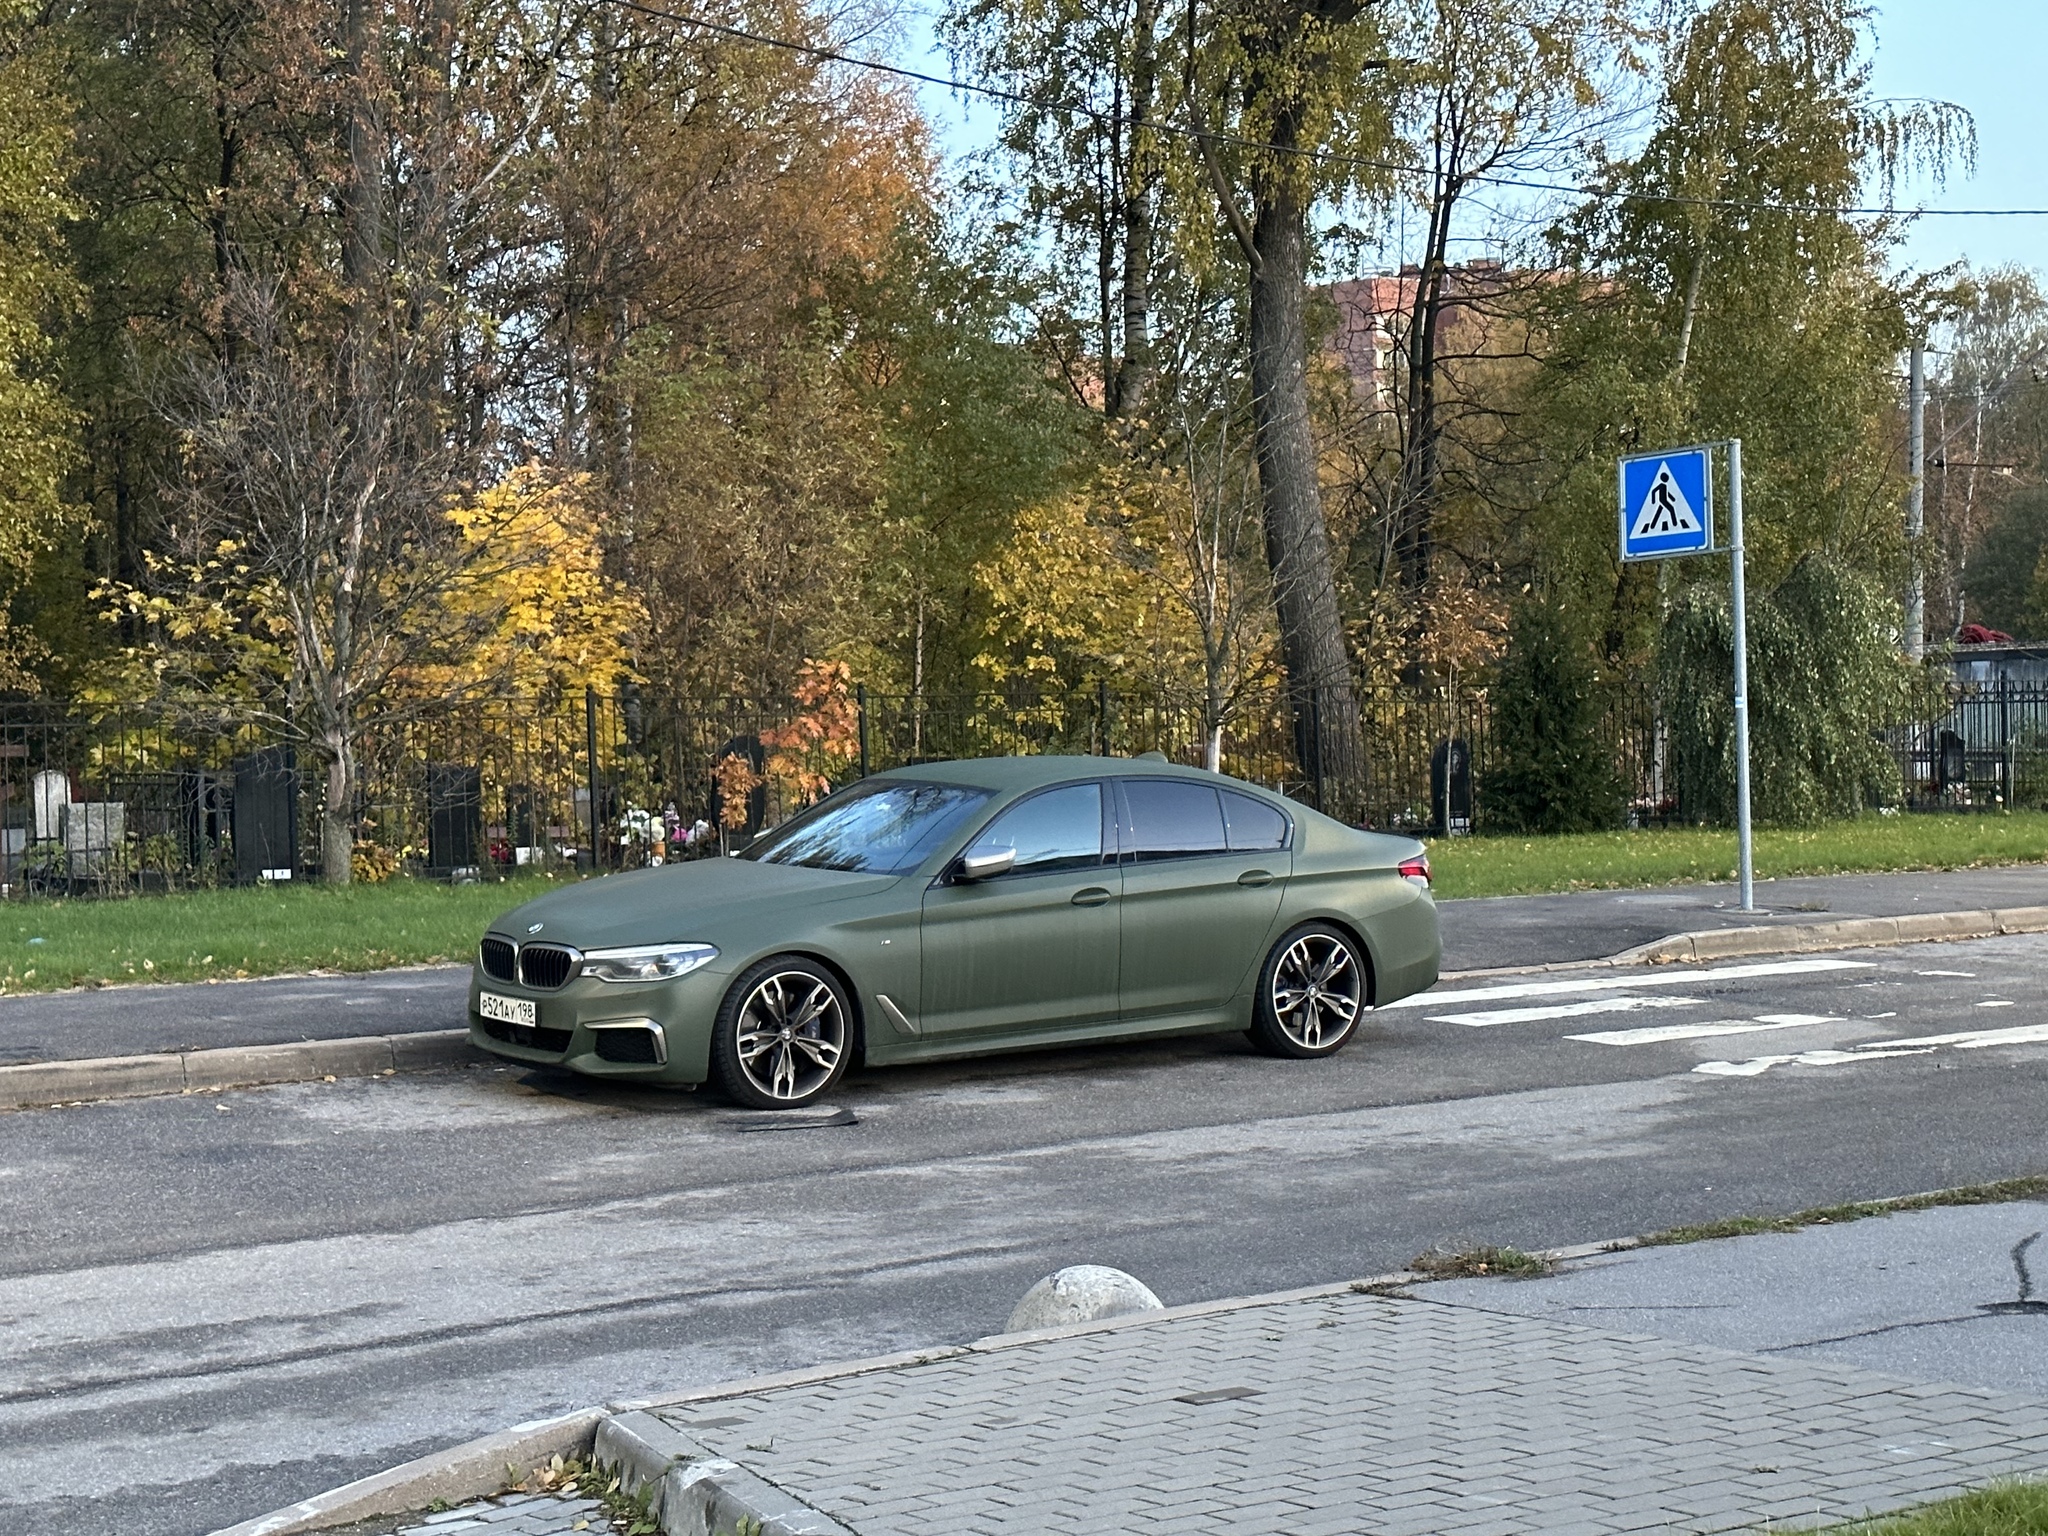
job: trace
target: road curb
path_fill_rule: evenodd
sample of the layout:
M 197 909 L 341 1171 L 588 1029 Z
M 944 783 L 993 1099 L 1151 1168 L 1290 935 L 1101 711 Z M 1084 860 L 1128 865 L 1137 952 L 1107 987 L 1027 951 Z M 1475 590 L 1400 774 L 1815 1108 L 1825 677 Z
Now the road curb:
M 0 1067 L 0 1110 L 40 1107 L 77 1102 L 287 1083 L 333 1077 L 361 1077 L 449 1066 L 483 1059 L 468 1042 L 468 1030 L 457 1029 L 131 1056 L 29 1063 Z
M 1909 943 L 1949 941 L 2048 931 L 2048 906 L 1909 914 L 1897 917 L 1844 919 L 1818 923 L 1709 930 L 1671 936 L 1614 956 L 1614 963 L 1671 963 L 1773 953 L 1797 953 Z
M 437 1500 L 458 1503 L 498 1492 L 506 1486 L 508 1468 L 520 1472 L 558 1456 L 582 1458 L 589 1454 L 605 1410 L 591 1407 L 552 1419 L 527 1423 L 416 1460 L 329 1491 L 284 1508 L 214 1532 L 210 1536 L 292 1536 L 420 1509 Z
M 1608 957 L 1533 965 L 1442 972 L 1440 981 L 1476 980 L 1490 977 L 1702 961 L 1995 937 L 2011 934 L 2048 932 L 2048 905 L 2010 908 L 1911 914 L 1897 917 L 1840 919 L 1802 924 L 1764 925 L 1683 932 L 1638 945 Z
M 631 1410 L 606 1417 L 596 1430 L 592 1461 L 617 1472 L 626 1494 L 647 1499 L 647 1508 L 665 1536 L 718 1536 L 738 1530 L 760 1536 L 854 1536 L 846 1527 L 731 1460 L 719 1457 L 648 1411 Z

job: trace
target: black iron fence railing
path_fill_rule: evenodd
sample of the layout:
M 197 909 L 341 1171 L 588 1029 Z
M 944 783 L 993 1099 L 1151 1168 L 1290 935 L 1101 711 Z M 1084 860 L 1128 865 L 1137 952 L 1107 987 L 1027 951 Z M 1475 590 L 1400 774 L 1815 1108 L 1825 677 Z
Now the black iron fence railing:
M 1213 739 L 1198 697 L 1096 688 L 936 695 L 831 688 L 792 698 L 663 699 L 635 690 L 543 700 L 487 700 L 376 722 L 362 733 L 349 816 L 357 877 L 375 880 L 400 871 L 444 878 L 492 878 L 528 867 L 612 869 L 730 849 L 832 788 L 868 773 L 932 760 L 1004 754 L 1163 755 L 1181 764 L 1206 764 L 1371 826 L 1405 830 L 1487 830 L 1489 780 L 1502 766 L 1487 688 L 1387 687 L 1360 693 L 1362 782 L 1337 784 L 1297 753 L 1293 708 L 1279 692 L 1239 700 Z M 146 892 L 317 876 L 329 790 L 327 766 L 310 749 L 247 717 L 146 704 L 79 706 L 0 701 L 0 895 Z M 2006 684 L 1954 692 L 1941 715 L 1887 732 L 1913 809 L 2048 805 L 2048 689 Z M 1634 683 L 1608 691 L 1595 747 L 1620 773 L 1632 825 L 1674 817 L 1681 799 L 1654 693 Z

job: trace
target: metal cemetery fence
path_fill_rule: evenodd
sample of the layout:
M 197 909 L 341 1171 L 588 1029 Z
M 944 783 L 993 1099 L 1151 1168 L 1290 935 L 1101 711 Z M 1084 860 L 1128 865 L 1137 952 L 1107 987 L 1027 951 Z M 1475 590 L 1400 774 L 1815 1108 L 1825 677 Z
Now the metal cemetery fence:
M 1917 810 L 2048 806 L 2048 687 L 2001 678 L 1952 688 L 1947 710 L 1934 720 L 1897 727 L 1887 735 L 1904 779 L 1907 804 Z
M 528 868 L 616 868 L 722 851 L 860 774 L 935 759 L 1016 753 L 1136 754 L 1155 750 L 1182 764 L 1203 762 L 1203 712 L 1194 698 L 1096 688 L 1074 691 L 901 696 L 858 689 L 825 698 L 658 700 L 635 691 L 548 700 L 489 700 L 381 723 L 364 736 L 353 813 L 358 877 L 375 879 L 400 871 L 442 878 L 490 878 Z M 75 709 L 0 701 L 0 895 L 107 894 L 308 878 L 317 875 L 327 773 L 311 752 L 242 717 L 197 715 L 143 704 Z M 1222 770 L 1380 828 L 1486 830 L 1488 777 L 1499 767 L 1489 690 L 1416 686 L 1362 692 L 1364 784 L 1337 787 L 1297 759 L 1290 711 L 1277 693 L 1244 700 L 1225 725 Z M 1891 732 L 1911 806 L 1920 810 L 2048 803 L 2048 689 L 2001 685 L 1956 691 L 1942 717 Z M 1645 686 L 1614 689 L 1601 722 L 1601 745 L 1628 785 L 1631 824 L 1667 821 L 1680 803 L 1654 698 Z

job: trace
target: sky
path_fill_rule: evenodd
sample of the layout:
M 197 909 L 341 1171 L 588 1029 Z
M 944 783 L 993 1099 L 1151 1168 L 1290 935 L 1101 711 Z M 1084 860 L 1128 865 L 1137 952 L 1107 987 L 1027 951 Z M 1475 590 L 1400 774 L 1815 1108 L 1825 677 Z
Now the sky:
M 1953 181 L 1943 193 L 1922 186 L 1906 193 L 1914 203 L 1930 207 L 2048 207 L 2048 83 L 2041 72 L 2048 63 L 2048 0 L 1881 0 L 1873 86 L 1883 98 L 1937 98 L 1961 105 L 1975 116 L 1979 139 L 1979 164 L 1974 179 Z M 1925 271 L 1966 257 L 1977 268 L 2014 263 L 2048 271 L 2048 218 L 1922 218 L 1912 232 L 1902 255 L 1906 264 Z
M 1976 175 L 1953 179 L 1942 191 L 1921 183 L 1900 187 L 1900 205 L 1955 209 L 1997 207 L 2048 208 L 2048 78 L 2048 0 L 1877 0 L 1873 89 L 1881 98 L 1934 98 L 1959 104 L 1974 114 L 1980 142 Z M 1914 225 L 1895 260 L 1907 269 L 1934 270 L 1965 259 L 1978 269 L 2013 263 L 2048 271 L 2048 218 L 1923 217 Z M 966 102 L 941 88 L 923 87 L 919 97 L 950 157 L 986 147 L 995 132 L 995 115 L 988 105 Z M 904 43 L 894 56 L 908 67 L 944 76 L 951 72 L 943 53 L 932 45 L 929 18 L 940 7 L 935 0 L 914 0 L 904 15 Z

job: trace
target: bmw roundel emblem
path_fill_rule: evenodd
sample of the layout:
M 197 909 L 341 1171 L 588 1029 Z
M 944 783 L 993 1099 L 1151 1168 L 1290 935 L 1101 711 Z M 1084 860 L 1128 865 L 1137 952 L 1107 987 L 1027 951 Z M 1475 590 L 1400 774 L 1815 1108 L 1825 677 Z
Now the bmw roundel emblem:
M 542 922 L 536 922 L 528 927 L 527 932 L 530 935 L 535 934 L 541 931 L 544 925 Z

